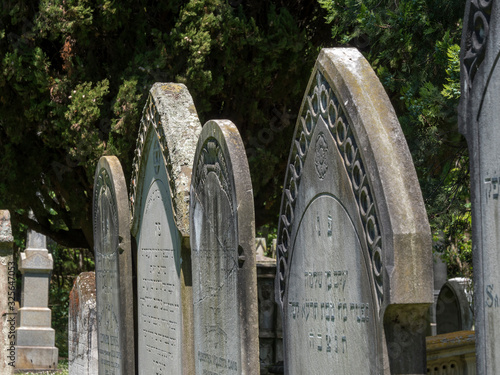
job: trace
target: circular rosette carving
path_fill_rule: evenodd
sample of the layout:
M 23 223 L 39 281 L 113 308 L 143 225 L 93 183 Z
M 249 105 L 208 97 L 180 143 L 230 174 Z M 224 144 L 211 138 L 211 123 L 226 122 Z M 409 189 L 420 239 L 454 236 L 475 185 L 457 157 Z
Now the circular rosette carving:
M 315 148 L 315 166 L 317 174 L 320 179 L 324 179 L 325 176 L 328 169 L 328 146 L 325 137 L 323 133 L 320 133 L 317 138 Z

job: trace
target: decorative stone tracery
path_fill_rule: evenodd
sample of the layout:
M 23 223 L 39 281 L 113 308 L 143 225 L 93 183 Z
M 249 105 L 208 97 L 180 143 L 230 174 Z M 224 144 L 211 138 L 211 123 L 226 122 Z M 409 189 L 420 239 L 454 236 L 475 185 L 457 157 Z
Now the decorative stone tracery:
M 362 152 L 358 146 L 346 113 L 334 92 L 322 73 L 318 70 L 316 78 L 316 84 L 311 88 L 299 120 L 301 125 L 296 132 L 287 175 L 279 227 L 278 262 L 280 303 L 282 304 L 286 287 L 289 253 L 291 242 L 290 234 L 294 216 L 295 201 L 302 174 L 303 165 L 310 148 L 316 152 L 315 163 L 318 178 L 322 179 L 328 170 L 328 149 L 324 140 L 324 135 L 320 134 L 315 140 L 311 138 L 318 121 L 324 121 L 330 131 L 342 159 L 352 186 L 363 224 L 364 236 L 367 243 L 379 304 L 383 301 L 382 259 L 382 241 L 371 187 L 365 169 L 362 157 Z

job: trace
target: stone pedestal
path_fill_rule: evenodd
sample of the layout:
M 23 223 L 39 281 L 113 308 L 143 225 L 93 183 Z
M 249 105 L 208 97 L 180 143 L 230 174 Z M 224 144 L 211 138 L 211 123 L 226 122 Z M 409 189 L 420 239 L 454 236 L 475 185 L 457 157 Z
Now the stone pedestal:
M 22 276 L 22 288 L 21 307 L 19 311 L 19 325 L 16 331 L 17 340 L 16 351 L 16 369 L 44 370 L 57 368 L 58 358 L 58 349 L 54 346 L 55 340 L 55 331 L 51 327 L 51 312 L 48 307 L 48 298 L 50 275 L 53 265 L 52 255 L 47 252 L 45 241 L 45 237 L 33 232 L 28 235 L 27 248 L 21 255 L 19 266 Z

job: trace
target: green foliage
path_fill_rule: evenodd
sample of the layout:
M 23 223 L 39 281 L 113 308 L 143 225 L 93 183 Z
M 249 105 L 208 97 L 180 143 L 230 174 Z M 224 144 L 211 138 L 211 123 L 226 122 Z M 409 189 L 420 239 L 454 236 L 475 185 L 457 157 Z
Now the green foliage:
M 311 41 L 320 33 L 323 22 L 318 15 L 318 7 L 306 6 L 299 2 L 291 2 L 285 6 L 280 2 L 249 1 L 234 7 L 223 0 L 154 2 L 138 1 L 100 1 L 95 3 L 72 0 L 41 0 L 34 2 L 6 2 L 0 10 L 0 148 L 4 160 L 0 168 L 0 205 L 14 212 L 13 219 L 50 236 L 60 244 L 70 247 L 92 247 L 91 204 L 94 168 L 101 154 L 114 154 L 120 158 L 128 180 L 140 115 L 150 85 L 157 81 L 173 81 L 185 83 L 193 95 L 202 123 L 211 118 L 230 118 L 238 127 L 251 154 L 250 158 L 259 225 L 276 219 L 281 187 L 292 127 L 273 124 L 295 114 L 288 108 L 298 108 L 317 52 Z M 272 137 L 260 139 L 257 134 L 264 128 Z M 33 210 L 38 223 L 28 220 L 28 208 Z M 264 169 L 261 158 L 267 158 Z
M 329 12 L 326 20 L 331 26 L 334 44 L 355 46 L 361 50 L 379 76 L 395 108 L 410 148 L 420 182 L 433 232 L 443 234 L 445 241 L 443 247 L 436 250 L 445 252 L 446 257 L 470 262 L 470 241 L 466 240 L 470 231 L 468 159 L 465 140 L 458 132 L 456 110 L 460 93 L 459 75 L 460 71 L 459 56 L 459 46 L 461 35 L 461 23 L 465 2 L 445 2 L 433 0 L 402 0 L 397 2 L 374 0 L 349 0 L 343 1 L 319 0 L 320 5 Z M 454 270 L 460 274 L 469 267 L 462 262 L 463 268 Z

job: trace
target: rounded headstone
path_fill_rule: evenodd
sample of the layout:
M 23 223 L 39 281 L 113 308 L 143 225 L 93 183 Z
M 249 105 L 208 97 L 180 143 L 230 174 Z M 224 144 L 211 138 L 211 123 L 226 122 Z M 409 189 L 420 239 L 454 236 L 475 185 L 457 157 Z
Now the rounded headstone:
M 99 161 L 96 170 L 94 185 L 93 210 L 94 249 L 95 259 L 98 344 L 99 374 L 135 374 L 133 290 L 132 278 L 133 274 L 130 234 L 130 215 L 127 190 L 122 168 L 118 159 L 114 156 L 102 156 Z
M 184 85 L 171 83 L 156 83 L 152 88 L 143 112 L 136 148 L 131 181 L 132 232 L 137 244 L 137 296 L 138 338 L 138 374 L 193 374 L 194 368 L 192 309 L 191 252 L 189 242 L 189 189 L 196 144 L 201 128 L 191 95 Z
M 226 120 L 208 121 L 204 126 L 198 141 L 194 163 L 191 190 L 190 222 L 191 234 L 195 349 L 196 361 L 196 374 L 259 374 L 258 311 L 256 275 L 253 195 L 247 159 L 241 138 L 234 124 Z

